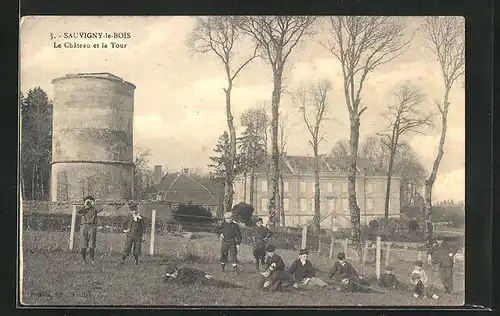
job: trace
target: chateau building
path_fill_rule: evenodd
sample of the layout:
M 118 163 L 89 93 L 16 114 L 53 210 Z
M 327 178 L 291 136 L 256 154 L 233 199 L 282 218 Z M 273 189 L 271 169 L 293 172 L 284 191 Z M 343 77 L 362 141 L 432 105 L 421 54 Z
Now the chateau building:
M 315 161 L 314 157 L 292 156 L 287 156 L 281 160 L 284 183 L 284 202 L 285 225 L 291 227 L 298 227 L 312 223 L 314 212 L 314 202 L 315 188 L 314 171 Z M 321 156 L 320 169 L 320 192 L 321 226 L 326 229 L 335 229 L 349 227 L 350 223 L 350 217 L 348 203 L 348 161 Z M 386 172 L 377 168 L 364 159 L 358 159 L 357 168 L 356 184 L 357 202 L 360 209 L 361 225 L 367 225 L 372 220 L 384 216 L 385 197 L 387 178 Z M 264 217 L 268 215 L 268 204 L 272 184 L 267 177 L 267 166 L 263 164 L 255 169 L 253 199 L 254 215 Z M 400 217 L 400 177 L 393 175 L 391 183 L 391 190 L 389 208 L 389 217 Z M 243 176 L 235 178 L 234 187 L 234 204 L 241 202 L 250 203 L 250 176 L 245 180 Z

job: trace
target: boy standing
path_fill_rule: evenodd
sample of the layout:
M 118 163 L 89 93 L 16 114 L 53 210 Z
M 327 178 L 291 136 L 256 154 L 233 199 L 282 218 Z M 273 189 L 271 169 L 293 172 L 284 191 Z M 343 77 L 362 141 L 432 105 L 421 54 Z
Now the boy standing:
M 126 238 L 125 245 L 121 260 L 120 265 L 123 265 L 126 258 L 130 254 L 133 246 L 134 263 L 137 265 L 139 261 L 139 257 L 141 253 L 141 247 L 144 240 L 144 221 L 142 215 L 138 211 L 138 207 L 137 203 L 130 203 L 129 208 L 131 215 L 128 221 L 128 226 L 124 233 L 126 233 Z
M 256 221 L 256 226 L 254 230 L 254 234 L 253 239 L 254 240 L 253 253 L 256 269 L 258 272 L 259 268 L 259 263 L 263 265 L 265 260 L 266 250 L 266 244 L 268 239 L 272 236 L 272 232 L 268 228 L 263 225 L 263 219 L 259 217 Z
M 227 211 L 224 215 L 225 221 L 223 224 L 218 227 L 219 232 L 221 236 L 221 259 L 220 257 L 222 273 L 225 271 L 225 266 L 228 262 L 232 262 L 233 270 L 233 275 L 237 275 L 237 267 L 238 263 L 237 254 L 242 238 L 240 230 L 238 224 L 234 223 L 232 219 L 232 213 Z
M 84 263 L 87 263 L 86 256 L 86 252 L 88 247 L 91 263 L 94 264 L 96 243 L 97 227 L 97 214 L 101 212 L 102 208 L 98 211 L 95 207 L 95 200 L 93 196 L 88 196 L 84 198 L 84 205 L 81 209 L 77 211 L 77 215 L 82 216 L 81 222 L 80 233 L 81 236 L 80 241 L 80 253 Z
M 446 293 L 451 293 L 453 290 L 453 274 L 454 258 L 456 251 L 449 246 L 444 243 L 444 239 L 442 236 L 438 236 L 436 240 L 438 245 L 433 249 L 433 263 L 437 264 L 439 271 L 440 279 L 444 287 Z

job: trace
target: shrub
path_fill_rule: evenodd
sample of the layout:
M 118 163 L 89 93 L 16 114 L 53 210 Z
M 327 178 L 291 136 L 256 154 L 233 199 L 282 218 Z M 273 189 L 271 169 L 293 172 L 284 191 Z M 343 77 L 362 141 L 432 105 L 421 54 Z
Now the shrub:
M 178 208 L 174 210 L 173 214 L 173 218 L 178 221 L 182 223 L 187 222 L 212 223 L 215 219 L 212 217 L 212 213 L 207 209 L 201 206 L 192 204 L 185 205 L 181 203 Z
M 408 227 L 409 231 L 415 234 L 416 234 L 417 230 L 419 230 L 419 225 L 417 220 L 410 220 L 408 223 Z
M 252 205 L 244 203 L 245 202 L 241 202 L 233 206 L 232 210 L 234 219 L 236 221 L 245 223 L 245 225 L 250 226 L 254 225 L 253 218 L 252 216 L 254 211 L 254 207 Z

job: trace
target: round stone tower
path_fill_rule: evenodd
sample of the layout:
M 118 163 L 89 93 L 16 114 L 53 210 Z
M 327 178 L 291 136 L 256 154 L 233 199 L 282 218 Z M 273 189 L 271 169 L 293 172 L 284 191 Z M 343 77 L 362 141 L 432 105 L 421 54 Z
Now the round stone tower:
M 134 85 L 114 75 L 107 73 L 79 73 L 57 78 L 52 81 L 54 87 L 52 159 L 52 182 L 51 191 L 52 201 L 65 201 L 80 200 L 88 194 L 93 195 L 96 199 L 109 200 L 119 200 L 131 198 L 133 193 L 133 139 Z

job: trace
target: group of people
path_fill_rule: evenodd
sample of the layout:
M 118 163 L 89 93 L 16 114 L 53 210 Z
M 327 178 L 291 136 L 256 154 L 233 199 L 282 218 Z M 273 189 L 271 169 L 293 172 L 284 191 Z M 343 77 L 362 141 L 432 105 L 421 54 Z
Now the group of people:
M 337 260 L 329 271 L 329 280 L 325 281 L 316 276 L 316 269 L 308 259 L 309 252 L 306 248 L 300 250 L 297 259 L 293 261 L 286 270 L 284 260 L 276 252 L 275 246 L 268 241 L 274 234 L 263 224 L 263 218 L 257 218 L 253 236 L 253 254 L 256 271 L 262 276 L 259 288 L 265 291 L 273 290 L 278 291 L 296 290 L 302 291 L 312 288 L 334 288 L 339 291 L 352 292 L 383 292 L 387 289 L 401 289 L 401 284 L 395 274 L 393 267 L 387 266 L 375 285 L 371 287 L 347 260 L 344 252 L 337 253 Z M 238 275 L 238 251 L 243 238 L 238 224 L 233 221 L 233 215 L 230 211 L 224 215 L 224 222 L 218 226 L 221 242 L 221 253 L 220 257 L 221 271 L 225 273 L 227 264 L 232 264 L 233 275 Z M 97 214 L 103 210 L 95 208 L 95 199 L 91 196 L 84 198 L 84 206 L 76 213 L 82 216 L 80 232 L 80 251 L 83 261 L 87 262 L 87 247 L 90 255 L 90 262 L 94 264 L 97 228 Z M 128 204 L 130 215 L 127 223 L 125 244 L 119 265 L 123 265 L 127 257 L 133 252 L 135 264 L 138 264 L 145 230 L 144 220 L 135 203 Z M 227 288 L 240 288 L 240 285 L 218 280 L 201 270 L 169 264 L 166 268 L 164 281 L 185 284 L 198 284 L 216 286 Z M 440 278 L 446 293 L 453 291 L 453 269 L 455 252 L 452 248 L 445 245 L 443 237 L 439 236 L 437 240 L 437 244 L 430 257 L 439 268 Z M 417 260 L 414 269 L 410 274 L 410 281 L 414 297 L 430 297 L 436 299 L 440 298 L 437 294 L 429 290 L 427 273 L 423 270 L 423 261 Z

